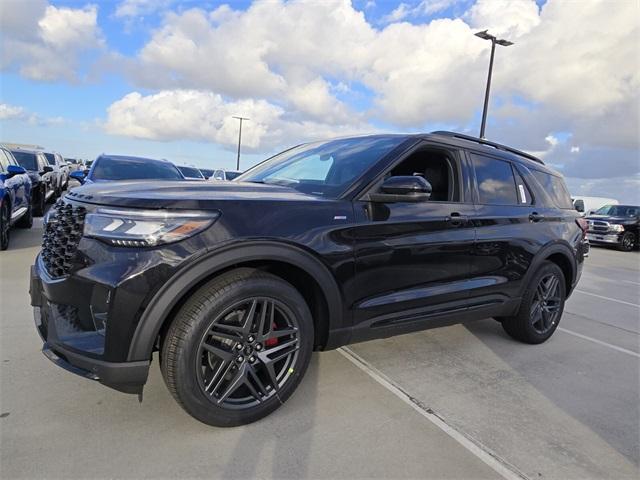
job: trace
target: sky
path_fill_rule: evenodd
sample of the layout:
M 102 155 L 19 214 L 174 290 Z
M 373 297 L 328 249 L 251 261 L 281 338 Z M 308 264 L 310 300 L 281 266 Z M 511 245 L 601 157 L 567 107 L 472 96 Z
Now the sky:
M 515 43 L 510 47 L 497 47 L 486 137 L 532 153 L 565 175 L 572 194 L 609 197 L 640 204 L 640 0 L 627 0 L 353 0 L 231 1 L 157 0 L 85 1 L 1 0 L 0 5 L 0 141 L 42 145 L 69 157 L 94 158 L 102 152 L 170 159 L 176 163 L 212 168 L 235 168 L 239 115 L 244 116 L 242 170 L 285 148 L 308 140 L 378 132 L 424 132 L 446 129 L 478 136 L 491 43 L 473 35 L 482 29 Z

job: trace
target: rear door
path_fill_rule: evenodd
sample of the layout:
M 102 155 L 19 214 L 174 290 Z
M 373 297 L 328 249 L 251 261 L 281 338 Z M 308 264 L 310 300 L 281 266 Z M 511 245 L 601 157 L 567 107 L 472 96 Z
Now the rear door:
M 475 176 L 475 210 L 474 223 L 476 230 L 476 240 L 471 267 L 471 275 L 477 285 L 471 293 L 472 303 L 489 307 L 493 304 L 497 307 L 518 296 L 522 282 L 535 253 L 539 248 L 538 224 L 542 219 L 542 214 L 535 209 L 530 187 L 526 182 L 515 164 L 505 159 L 474 152 L 470 152 L 469 157 Z

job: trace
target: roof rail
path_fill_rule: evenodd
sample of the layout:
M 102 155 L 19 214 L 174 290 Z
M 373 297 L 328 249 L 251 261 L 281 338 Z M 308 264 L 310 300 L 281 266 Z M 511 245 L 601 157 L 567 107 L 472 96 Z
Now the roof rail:
M 435 131 L 431 134 L 457 138 L 496 148 L 496 149 L 506 151 L 523 157 L 538 163 L 544 165 L 543 161 L 534 156 L 519 150 L 497 143 L 476 137 L 448 131 Z

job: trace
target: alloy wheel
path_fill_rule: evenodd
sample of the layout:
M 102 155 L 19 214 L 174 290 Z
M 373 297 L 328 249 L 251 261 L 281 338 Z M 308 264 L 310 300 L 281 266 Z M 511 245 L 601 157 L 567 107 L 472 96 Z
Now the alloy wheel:
M 212 322 L 199 343 L 195 366 L 199 385 L 207 397 L 215 404 L 224 408 L 235 409 L 246 409 L 262 403 L 276 395 L 296 369 L 300 345 L 299 336 L 299 326 L 296 318 L 286 305 L 272 298 L 254 297 L 241 301 L 228 308 Z
M 534 330 L 539 334 L 546 334 L 557 323 L 562 304 L 559 279 L 555 274 L 551 273 L 542 277 L 536 289 L 531 308 L 530 315 L 531 324 Z
M 629 251 L 633 249 L 635 241 L 634 240 L 634 236 L 629 234 L 625 234 L 623 237 L 622 242 L 622 247 L 625 251 Z

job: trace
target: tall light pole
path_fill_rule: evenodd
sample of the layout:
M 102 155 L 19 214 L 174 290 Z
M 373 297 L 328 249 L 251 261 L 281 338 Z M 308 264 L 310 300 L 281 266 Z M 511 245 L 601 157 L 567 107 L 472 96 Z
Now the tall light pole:
M 496 44 L 503 46 L 508 46 L 513 45 L 513 42 L 503 39 L 498 39 L 494 36 L 487 33 L 487 30 L 485 30 L 474 34 L 478 37 L 492 42 L 490 60 L 486 88 L 480 134 L 480 138 L 485 138 L 485 134 L 486 122 L 489 99 L 493 65 Z
M 233 118 L 237 119 L 240 121 L 239 128 L 238 147 L 237 152 L 237 166 L 236 170 L 240 171 L 240 155 L 241 145 L 242 125 L 244 120 L 250 120 L 249 118 L 238 116 L 233 116 Z

